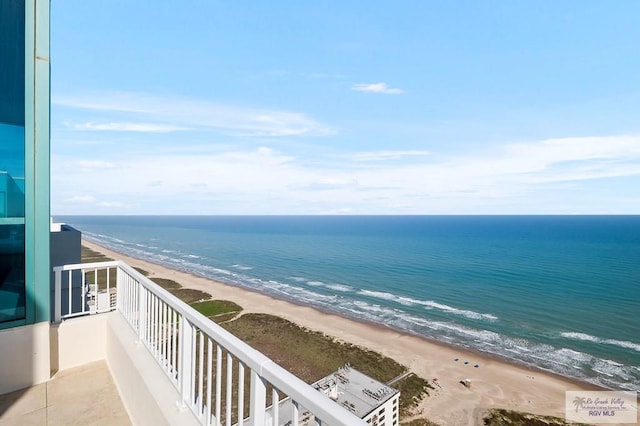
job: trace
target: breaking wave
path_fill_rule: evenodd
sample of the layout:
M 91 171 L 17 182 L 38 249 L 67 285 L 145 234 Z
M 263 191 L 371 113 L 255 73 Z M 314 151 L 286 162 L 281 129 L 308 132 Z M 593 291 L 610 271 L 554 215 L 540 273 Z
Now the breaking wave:
M 448 305 L 436 302 L 431 300 L 425 301 L 402 296 L 398 296 L 390 293 L 376 291 L 362 290 L 358 293 L 365 296 L 372 297 L 395 302 L 407 306 L 412 306 L 421 305 L 428 309 L 436 309 L 445 312 L 466 317 L 470 319 L 495 321 L 499 318 L 493 314 L 480 313 L 473 311 L 455 308 Z
M 570 339 L 577 340 L 586 341 L 594 343 L 612 345 L 621 347 L 627 349 L 631 349 L 635 351 L 640 352 L 640 344 L 632 342 L 612 339 L 605 339 L 593 336 L 588 334 L 576 332 L 563 332 L 560 336 Z

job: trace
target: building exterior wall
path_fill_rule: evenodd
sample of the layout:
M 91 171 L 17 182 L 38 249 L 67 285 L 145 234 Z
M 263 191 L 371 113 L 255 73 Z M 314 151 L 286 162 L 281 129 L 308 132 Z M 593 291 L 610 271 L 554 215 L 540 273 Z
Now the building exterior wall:
M 25 58 L 25 204 L 26 300 L 26 324 L 50 320 L 49 290 L 50 286 L 50 193 L 50 94 L 49 27 L 50 5 L 49 0 L 25 0 L 26 5 Z
M 9 392 L 47 381 L 50 377 L 50 359 L 49 322 L 41 322 L 36 324 L 0 330 L 0 359 L 2 363 L 0 367 L 0 395 Z
M 0 2 L 0 69 L 0 324 L 26 320 L 25 245 L 25 197 L 17 197 L 14 177 L 25 177 L 25 91 L 26 87 L 25 72 L 26 55 L 25 34 L 25 22 L 26 6 L 24 0 L 9 0 Z
M 97 315 L 90 315 L 52 325 L 50 334 L 51 362 L 52 375 L 60 371 L 93 362 L 106 359 L 107 345 L 107 334 L 106 330 L 108 318 L 112 313 Z
M 51 267 L 81 263 L 82 251 L 81 232 L 66 224 L 52 223 L 50 237 L 50 261 Z M 55 306 L 55 274 L 51 268 L 50 274 L 50 312 L 54 314 Z M 80 283 L 82 279 L 80 273 L 73 274 L 73 286 L 78 292 L 82 289 Z M 60 299 L 62 312 L 67 312 L 68 308 L 68 297 Z M 63 280 L 61 289 L 63 294 L 68 294 L 69 281 Z M 79 299 L 79 295 L 74 292 L 74 300 Z
M 367 423 L 373 426 L 397 426 L 399 423 L 399 394 L 397 394 L 363 418 Z
M 0 296 L 5 296 L 0 317 L 0 393 L 6 392 L 46 381 L 50 376 L 50 342 L 49 333 L 50 309 L 49 218 L 50 214 L 49 141 L 50 78 L 49 59 L 49 0 L 1 0 L 0 6 L 0 101 L 0 169 L 12 178 L 10 197 L 6 195 L 4 212 L 0 217 Z M 24 193 L 24 201 L 14 193 L 18 190 Z
M 0 72 L 0 170 L 5 176 L 4 206 L 0 222 L 0 329 L 32 324 L 50 320 L 49 290 L 50 284 L 49 246 L 50 186 L 49 130 L 50 88 L 49 47 L 49 0 L 3 0 L 0 4 L 0 61 L 3 65 Z M 24 199 L 16 195 L 16 191 L 24 192 Z

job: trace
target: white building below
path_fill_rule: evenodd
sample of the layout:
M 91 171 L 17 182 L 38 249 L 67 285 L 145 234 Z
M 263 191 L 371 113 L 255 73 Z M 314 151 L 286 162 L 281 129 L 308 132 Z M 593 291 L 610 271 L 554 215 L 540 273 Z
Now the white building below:
M 373 426 L 397 426 L 399 422 L 399 403 L 400 391 L 399 391 L 364 374 L 347 365 L 337 371 L 313 384 L 316 389 Z
M 351 412 L 371 426 L 397 426 L 399 422 L 399 403 L 400 391 L 380 382 L 346 364 L 337 371 L 312 384 L 313 388 L 322 393 L 341 406 Z M 293 416 L 298 418 L 297 426 L 309 426 L 316 424 L 314 415 L 302 405 L 292 403 L 290 398 L 281 399 L 276 412 L 271 406 L 267 411 L 266 426 L 295 426 L 290 420 Z M 278 419 L 277 423 L 272 420 L 274 412 Z M 245 419 L 243 425 L 249 425 L 249 419 Z

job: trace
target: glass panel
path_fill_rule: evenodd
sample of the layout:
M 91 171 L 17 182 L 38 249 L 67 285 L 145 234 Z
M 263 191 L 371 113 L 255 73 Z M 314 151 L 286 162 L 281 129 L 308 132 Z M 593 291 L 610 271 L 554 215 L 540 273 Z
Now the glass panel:
M 25 0 L 1 0 L 0 5 L 0 69 L 0 322 L 25 318 L 25 138 Z

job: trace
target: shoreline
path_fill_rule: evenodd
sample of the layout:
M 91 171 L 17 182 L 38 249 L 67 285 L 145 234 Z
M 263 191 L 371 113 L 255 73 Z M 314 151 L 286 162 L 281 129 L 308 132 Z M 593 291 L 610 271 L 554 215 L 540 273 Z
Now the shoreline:
M 421 412 L 421 416 L 442 424 L 479 424 L 484 411 L 491 408 L 502 408 L 565 418 L 565 390 L 604 390 L 599 386 L 504 358 L 498 355 L 489 354 L 435 340 L 390 327 L 344 316 L 318 308 L 214 280 L 120 253 L 84 239 L 83 245 L 111 257 L 148 271 L 151 277 L 161 277 L 174 279 L 184 287 L 198 289 L 211 294 L 214 299 L 232 300 L 242 306 L 243 313 L 256 312 L 279 316 L 305 328 L 321 332 L 334 338 L 378 352 L 395 360 L 426 380 L 437 378 L 440 386 L 422 401 L 417 411 Z M 471 378 L 472 385 L 469 390 L 458 382 Z

